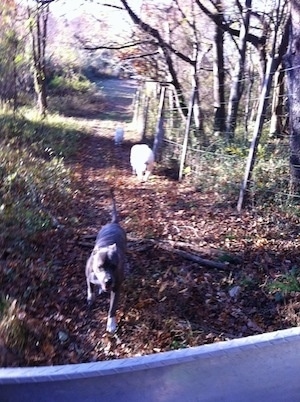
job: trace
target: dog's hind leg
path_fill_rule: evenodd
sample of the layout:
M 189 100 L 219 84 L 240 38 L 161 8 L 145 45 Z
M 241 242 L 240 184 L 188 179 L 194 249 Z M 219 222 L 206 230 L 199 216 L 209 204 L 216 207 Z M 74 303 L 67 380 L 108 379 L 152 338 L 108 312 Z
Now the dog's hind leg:
M 109 310 L 108 315 L 106 330 L 108 332 L 113 333 L 115 332 L 117 328 L 116 313 L 118 303 L 120 294 L 120 290 L 119 287 L 116 291 L 111 291 L 110 300 L 110 306 Z

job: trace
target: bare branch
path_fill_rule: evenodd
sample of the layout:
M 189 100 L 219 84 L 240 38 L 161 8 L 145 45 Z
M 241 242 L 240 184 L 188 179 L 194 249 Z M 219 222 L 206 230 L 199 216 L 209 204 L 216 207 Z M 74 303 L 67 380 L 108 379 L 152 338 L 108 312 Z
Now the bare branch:
M 103 3 L 103 7 L 104 6 L 120 10 L 124 10 L 124 8 L 119 6 L 106 3 Z
M 155 51 L 157 52 L 150 53 L 146 53 L 133 56 L 127 56 L 123 58 L 124 60 L 137 59 L 148 57 L 155 56 L 159 54 L 159 51 Z
M 140 19 L 135 13 L 129 6 L 126 0 L 119 0 L 121 1 L 133 22 L 138 26 L 146 33 L 150 34 L 152 37 L 156 39 L 158 43 L 156 44 L 159 45 L 163 50 L 167 49 L 181 59 L 186 62 L 192 65 L 193 64 L 193 60 L 189 57 L 180 52 L 176 49 L 175 49 L 168 43 L 163 39 L 158 30 L 152 27 L 148 24 Z
M 226 32 L 230 33 L 232 36 L 239 37 L 240 33 L 241 32 L 237 29 L 233 29 L 224 19 L 225 18 L 220 19 L 219 13 L 215 13 L 211 11 L 199 0 L 195 0 L 199 8 L 218 26 Z M 263 35 L 259 37 L 248 32 L 247 37 L 247 39 L 254 47 L 258 48 L 263 45 L 264 45 L 266 41 L 266 37 Z
M 130 43 L 127 43 L 119 45 L 112 45 L 114 44 L 108 45 L 99 45 L 93 46 L 83 45 L 83 40 L 76 35 L 75 34 L 75 38 L 80 41 L 80 42 L 83 46 L 83 49 L 88 50 L 98 50 L 102 49 L 119 50 L 134 47 L 142 45 L 147 45 L 147 44 L 155 45 L 157 44 L 153 41 L 142 41 Z

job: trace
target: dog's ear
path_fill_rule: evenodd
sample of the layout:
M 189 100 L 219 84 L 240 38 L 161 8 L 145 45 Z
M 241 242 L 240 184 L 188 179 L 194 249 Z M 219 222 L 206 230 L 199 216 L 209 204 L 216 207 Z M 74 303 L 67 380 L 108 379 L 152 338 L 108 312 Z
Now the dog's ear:
M 115 242 L 114 244 L 108 246 L 108 251 L 111 253 L 115 252 L 117 250 L 117 246 Z
M 102 248 L 98 246 L 95 246 L 93 250 L 92 255 L 94 258 L 98 265 L 103 265 L 106 259 L 107 255 L 107 250 L 106 248 Z
M 118 255 L 116 251 L 117 251 L 117 247 L 116 243 L 113 244 L 108 246 L 107 249 L 107 253 L 108 257 L 113 264 L 116 265 L 118 264 Z
M 96 245 L 95 245 L 92 252 L 92 255 L 94 255 L 99 252 L 100 248 L 101 247 L 99 247 Z

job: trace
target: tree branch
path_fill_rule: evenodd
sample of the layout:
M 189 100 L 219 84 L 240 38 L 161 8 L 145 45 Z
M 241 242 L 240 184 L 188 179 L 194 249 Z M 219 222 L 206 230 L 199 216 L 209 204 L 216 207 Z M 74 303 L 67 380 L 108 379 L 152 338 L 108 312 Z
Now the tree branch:
M 167 49 L 181 59 L 186 62 L 192 65 L 193 64 L 193 60 L 187 56 L 175 49 L 168 43 L 162 38 L 158 30 L 152 27 L 148 24 L 140 19 L 130 7 L 127 2 L 126 0 L 120 0 L 123 5 L 125 9 L 128 13 L 134 24 L 139 26 L 141 30 L 149 34 L 158 41 L 157 46 L 159 46 L 163 49 Z
M 195 0 L 199 8 L 219 27 L 233 36 L 239 37 L 240 33 L 240 30 L 235 29 L 231 28 L 229 24 L 225 21 L 223 17 L 220 19 L 220 15 L 211 11 L 205 6 L 203 4 L 200 0 Z M 264 35 L 260 37 L 259 37 L 248 32 L 246 37 L 247 39 L 254 47 L 258 48 L 266 43 L 266 38 Z
M 158 55 L 159 53 L 157 50 L 156 52 L 148 53 L 141 54 L 133 56 L 129 56 L 123 57 L 123 60 L 128 60 L 144 58 Z
M 79 37 L 76 34 L 75 37 L 83 46 L 83 49 L 88 50 L 96 50 L 105 49 L 116 50 L 120 50 L 124 49 L 141 45 L 146 45 L 148 44 L 153 45 L 157 45 L 155 42 L 151 41 L 142 41 L 130 43 L 128 43 L 121 45 L 100 45 L 94 46 L 84 45 L 84 41 Z

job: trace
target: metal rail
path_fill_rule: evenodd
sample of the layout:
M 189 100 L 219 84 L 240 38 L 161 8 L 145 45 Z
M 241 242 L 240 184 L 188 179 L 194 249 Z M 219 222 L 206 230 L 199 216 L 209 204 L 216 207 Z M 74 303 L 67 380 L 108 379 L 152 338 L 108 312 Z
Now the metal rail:
M 181 350 L 125 359 L 82 364 L 24 368 L 0 368 L 0 402 L 69 402 L 98 401 L 113 402 L 221 402 L 291 402 L 300 401 L 300 327 L 285 330 Z

